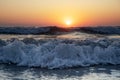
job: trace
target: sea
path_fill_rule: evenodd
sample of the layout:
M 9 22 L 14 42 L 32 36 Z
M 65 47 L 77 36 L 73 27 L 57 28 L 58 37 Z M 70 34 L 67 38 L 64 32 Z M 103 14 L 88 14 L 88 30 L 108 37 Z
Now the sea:
M 86 33 L 78 31 L 75 31 L 71 32 L 67 32 L 60 34 L 53 34 L 55 35 L 47 34 L 42 34 L 38 35 L 30 34 L 25 35 L 19 34 L 0 34 L 0 80 L 120 80 L 120 36 L 119 34 L 109 35 L 104 34 Z

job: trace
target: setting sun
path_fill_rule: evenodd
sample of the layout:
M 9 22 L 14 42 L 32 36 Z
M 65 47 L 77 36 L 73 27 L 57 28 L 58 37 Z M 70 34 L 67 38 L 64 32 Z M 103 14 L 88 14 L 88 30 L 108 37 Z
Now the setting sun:
M 66 20 L 66 25 L 71 25 L 72 21 L 71 23 L 71 20 Z

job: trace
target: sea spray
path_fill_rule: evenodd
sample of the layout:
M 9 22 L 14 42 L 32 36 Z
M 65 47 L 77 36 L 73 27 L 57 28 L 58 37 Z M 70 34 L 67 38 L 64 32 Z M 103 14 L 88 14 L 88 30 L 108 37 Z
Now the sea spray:
M 20 66 L 36 67 L 47 68 L 53 69 L 54 68 L 63 68 L 79 66 L 86 66 L 104 64 L 111 64 L 115 65 L 120 64 L 120 40 L 108 39 L 104 38 L 104 39 L 88 40 L 81 41 L 77 40 L 72 40 L 67 42 L 67 39 L 61 39 L 49 40 L 43 43 L 44 44 L 39 44 L 40 43 L 37 39 L 36 41 L 38 44 L 31 43 L 26 43 L 21 40 L 15 40 L 11 42 L 10 41 L 8 44 L 7 39 L 5 43 L 5 41 L 0 40 L 0 44 L 6 43 L 6 44 L 1 46 L 0 49 L 0 63 L 14 63 Z M 82 43 L 83 44 L 78 44 L 78 43 Z M 35 40 L 33 41 L 35 42 Z

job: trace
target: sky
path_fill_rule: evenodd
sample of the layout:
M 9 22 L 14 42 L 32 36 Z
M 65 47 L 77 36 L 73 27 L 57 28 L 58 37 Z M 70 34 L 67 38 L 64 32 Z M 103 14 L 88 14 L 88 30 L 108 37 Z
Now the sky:
M 74 27 L 81 26 L 119 26 L 120 24 L 120 0 L 0 0 L 0 25 L 25 25 L 44 26 L 61 26 L 65 27 L 70 26 L 76 26 Z

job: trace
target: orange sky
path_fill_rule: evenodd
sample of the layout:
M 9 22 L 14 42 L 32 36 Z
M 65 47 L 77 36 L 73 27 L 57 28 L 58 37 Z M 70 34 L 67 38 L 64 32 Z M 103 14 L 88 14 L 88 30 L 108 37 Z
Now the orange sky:
M 67 26 L 66 23 L 67 19 L 71 21 L 71 25 L 69 26 L 98 26 L 116 25 L 120 25 L 120 0 L 0 0 L 0 25 L 23 25 L 48 26 L 53 26 L 51 25 L 60 26 Z

